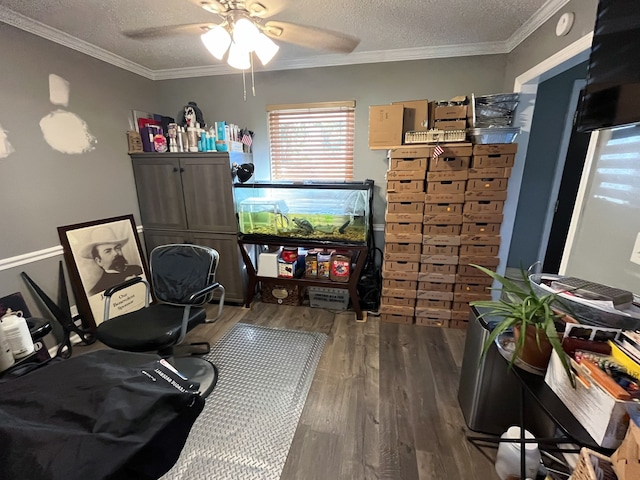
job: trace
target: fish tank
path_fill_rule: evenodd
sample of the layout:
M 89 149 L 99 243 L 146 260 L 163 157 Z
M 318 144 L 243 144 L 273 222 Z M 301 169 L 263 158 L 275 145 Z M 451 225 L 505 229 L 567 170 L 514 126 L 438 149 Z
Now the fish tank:
M 234 184 L 234 201 L 241 235 L 246 239 L 272 241 L 279 239 L 297 239 L 324 242 L 355 244 L 366 244 L 369 238 L 371 225 L 371 201 L 373 194 L 374 180 L 366 180 L 361 182 L 261 182 Z

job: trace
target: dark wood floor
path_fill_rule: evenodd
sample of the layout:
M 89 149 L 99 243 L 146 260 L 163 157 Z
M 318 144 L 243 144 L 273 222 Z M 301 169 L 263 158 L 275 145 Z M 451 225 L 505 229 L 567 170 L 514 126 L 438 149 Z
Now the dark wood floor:
M 353 311 L 337 313 L 322 309 L 276 305 L 254 302 L 251 309 L 226 305 L 221 319 L 214 323 L 198 326 L 189 334 L 188 341 L 205 340 L 213 343 L 237 322 L 273 327 L 322 332 L 329 335 L 282 474 L 281 480 L 344 479 L 494 480 L 498 478 L 493 468 L 494 448 L 480 450 L 466 440 L 464 419 L 457 400 L 458 382 L 464 346 L 464 331 L 459 330 L 384 323 L 371 315 L 366 323 L 356 323 Z M 211 306 L 211 316 L 215 314 L 216 306 Z M 82 352 L 82 347 L 77 347 L 73 353 Z

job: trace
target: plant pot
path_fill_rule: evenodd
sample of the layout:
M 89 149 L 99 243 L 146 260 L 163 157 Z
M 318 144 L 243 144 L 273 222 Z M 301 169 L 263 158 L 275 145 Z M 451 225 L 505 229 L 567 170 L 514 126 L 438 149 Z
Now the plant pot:
M 544 370 L 547 368 L 553 348 L 546 334 L 543 330 L 538 330 L 539 334 L 540 345 L 538 345 L 536 338 L 536 327 L 532 325 L 527 325 L 525 332 L 525 341 L 522 350 L 518 353 L 518 357 L 527 364 L 533 367 Z M 514 328 L 514 339 L 517 346 L 521 330 L 519 325 Z

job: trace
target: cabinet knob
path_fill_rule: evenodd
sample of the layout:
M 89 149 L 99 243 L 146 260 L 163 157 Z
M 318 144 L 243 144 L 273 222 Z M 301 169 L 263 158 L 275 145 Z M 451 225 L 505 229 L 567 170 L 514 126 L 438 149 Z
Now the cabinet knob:
M 178 172 L 178 167 L 174 167 L 173 170 L 174 172 Z
M 184 168 L 181 167 L 180 170 L 180 172 L 184 172 L 185 171 Z

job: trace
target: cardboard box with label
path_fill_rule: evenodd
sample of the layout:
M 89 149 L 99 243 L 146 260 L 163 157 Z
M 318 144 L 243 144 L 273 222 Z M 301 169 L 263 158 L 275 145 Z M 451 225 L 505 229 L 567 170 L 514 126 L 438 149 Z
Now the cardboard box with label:
M 429 103 L 427 99 L 415 100 L 409 101 L 393 102 L 394 105 L 400 105 L 404 107 L 404 125 L 405 131 L 427 131 L 429 128 Z
M 405 131 L 403 128 L 404 108 L 402 105 L 383 105 L 379 106 L 369 106 L 369 149 L 388 149 L 402 145 Z

